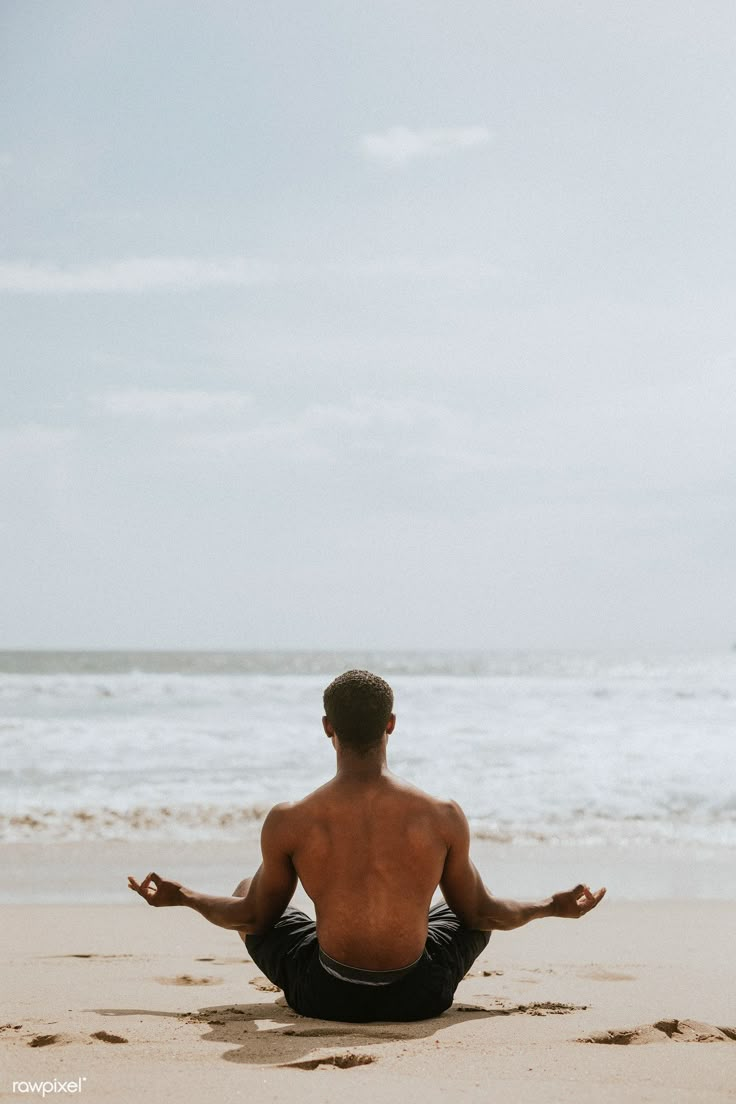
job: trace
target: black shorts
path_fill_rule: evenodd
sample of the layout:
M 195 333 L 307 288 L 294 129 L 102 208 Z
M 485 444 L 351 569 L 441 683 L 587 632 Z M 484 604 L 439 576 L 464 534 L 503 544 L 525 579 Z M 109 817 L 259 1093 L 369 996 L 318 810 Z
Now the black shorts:
M 270 981 L 283 990 L 288 1004 L 301 1015 L 344 1022 L 413 1021 L 435 1017 L 451 1006 L 458 983 L 488 943 L 491 933 L 466 929 L 447 905 L 442 902 L 429 909 L 427 941 L 421 958 L 407 971 L 399 971 L 399 979 L 386 982 L 390 975 L 372 971 L 350 970 L 351 981 L 335 976 L 329 966 L 340 967 L 320 953 L 315 921 L 299 910 L 289 906 L 270 930 L 262 934 L 246 936 L 244 941 L 253 960 Z

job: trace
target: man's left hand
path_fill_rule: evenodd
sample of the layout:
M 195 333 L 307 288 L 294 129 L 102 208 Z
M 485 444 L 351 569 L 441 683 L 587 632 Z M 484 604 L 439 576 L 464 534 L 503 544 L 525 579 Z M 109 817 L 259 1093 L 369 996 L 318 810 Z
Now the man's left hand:
M 553 894 L 553 916 L 565 918 L 579 918 L 591 911 L 600 901 L 607 891 L 604 887 L 593 894 L 587 885 L 581 884 L 569 891 Z

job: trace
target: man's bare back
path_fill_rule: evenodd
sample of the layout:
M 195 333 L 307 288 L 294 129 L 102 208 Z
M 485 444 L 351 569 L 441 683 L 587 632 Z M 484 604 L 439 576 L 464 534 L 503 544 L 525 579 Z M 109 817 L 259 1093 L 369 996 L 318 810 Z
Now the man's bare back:
M 427 918 L 432 896 L 441 879 L 450 841 L 447 805 L 386 772 L 370 780 L 337 777 L 296 804 L 283 808 L 281 832 L 300 882 L 314 904 L 319 944 L 332 958 L 359 968 L 383 970 L 400 969 L 421 956 L 427 936 Z
M 293 1008 L 325 1018 L 365 1020 L 386 1018 L 387 1006 L 394 1018 L 417 1019 L 448 1006 L 456 985 L 487 942 L 490 931 L 514 929 L 541 917 L 581 918 L 601 901 L 605 888 L 593 894 L 585 884 L 536 902 L 507 901 L 490 895 L 469 855 L 470 832 L 464 813 L 454 801 L 440 801 L 393 775 L 387 767 L 386 746 L 395 725 L 392 690 L 383 680 L 367 672 L 352 671 L 338 677 L 325 691 L 324 731 L 336 750 L 336 777 L 298 802 L 274 806 L 266 818 L 261 835 L 262 863 L 254 877 L 242 880 L 231 897 L 211 897 L 151 873 L 140 883 L 130 876 L 128 885 L 152 905 L 188 905 L 216 925 L 240 932 L 261 969 L 284 990 Z M 315 906 L 316 922 L 288 906 L 299 880 Z M 362 995 L 354 997 L 360 988 L 376 990 L 386 985 L 390 1004 Z M 441 914 L 429 906 L 438 885 L 444 897 Z M 405 994 L 407 972 L 416 992 Z M 348 990 L 334 992 L 335 979 Z

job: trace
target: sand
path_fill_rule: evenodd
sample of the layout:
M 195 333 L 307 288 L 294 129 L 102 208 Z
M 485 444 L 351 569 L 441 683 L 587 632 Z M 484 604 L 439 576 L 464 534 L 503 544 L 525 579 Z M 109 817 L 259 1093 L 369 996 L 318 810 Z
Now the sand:
M 307 1102 L 446 1101 L 602 1101 L 711 1102 L 736 1099 L 736 966 L 733 903 L 726 901 L 621 901 L 610 895 L 594 913 L 580 921 L 544 920 L 512 933 L 497 933 L 460 987 L 453 1008 L 439 1018 L 415 1024 L 342 1025 L 298 1017 L 261 976 L 236 935 L 213 927 L 186 909 L 154 910 L 133 896 L 120 905 L 2 905 L 2 1012 L 0 1016 L 0 1093 L 5 1098 L 29 1095 L 12 1082 L 58 1081 L 68 1088 L 48 1095 L 69 1097 L 73 1080 L 86 1101 L 283 1101 L 293 1096 Z

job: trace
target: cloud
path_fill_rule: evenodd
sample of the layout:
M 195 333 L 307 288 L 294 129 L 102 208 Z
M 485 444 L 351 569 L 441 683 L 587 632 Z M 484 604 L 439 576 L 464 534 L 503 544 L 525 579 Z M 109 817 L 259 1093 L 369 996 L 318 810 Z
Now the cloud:
M 88 265 L 80 264 L 64 266 L 51 262 L 28 263 L 8 261 L 0 262 L 0 292 L 35 294 L 126 293 L 189 291 L 212 287 L 238 287 L 300 282 L 356 280 L 381 281 L 387 279 L 459 282 L 496 276 L 498 270 L 484 258 L 460 256 L 423 257 L 398 255 L 361 259 L 343 258 L 314 261 L 305 260 L 265 261 L 238 257 L 215 259 L 164 257 L 133 258 Z
M 249 394 L 237 391 L 211 391 L 192 389 L 185 390 L 132 388 L 123 390 L 116 390 L 92 397 L 91 401 L 95 410 L 108 414 L 158 420 L 182 420 L 216 416 L 231 416 L 240 414 L 252 403 Z
M 356 396 L 348 403 L 313 403 L 288 415 L 262 416 L 247 426 L 226 432 L 205 430 L 182 434 L 177 441 L 185 458 L 204 453 L 219 459 L 240 458 L 246 455 L 257 456 L 262 460 L 298 456 L 301 462 L 340 460 L 344 464 L 357 457 L 371 465 L 381 453 L 390 459 L 390 463 L 417 462 L 423 468 L 464 474 L 497 466 L 495 456 L 479 433 L 473 417 L 464 412 L 448 409 L 445 404 L 403 396 L 382 399 L 369 396 Z
M 358 144 L 359 151 L 366 157 L 398 166 L 403 165 L 416 158 L 446 156 L 459 151 L 486 145 L 490 140 L 490 132 L 483 126 L 412 130 L 402 126 L 396 126 L 382 132 L 366 134 L 361 137 Z
M 61 266 L 53 263 L 0 262 L 0 291 L 27 293 L 68 293 L 125 292 L 132 293 L 156 290 L 195 290 L 209 287 L 258 285 L 272 282 L 278 275 L 275 265 L 242 257 L 220 258 L 154 257 L 131 258 L 94 264 Z

